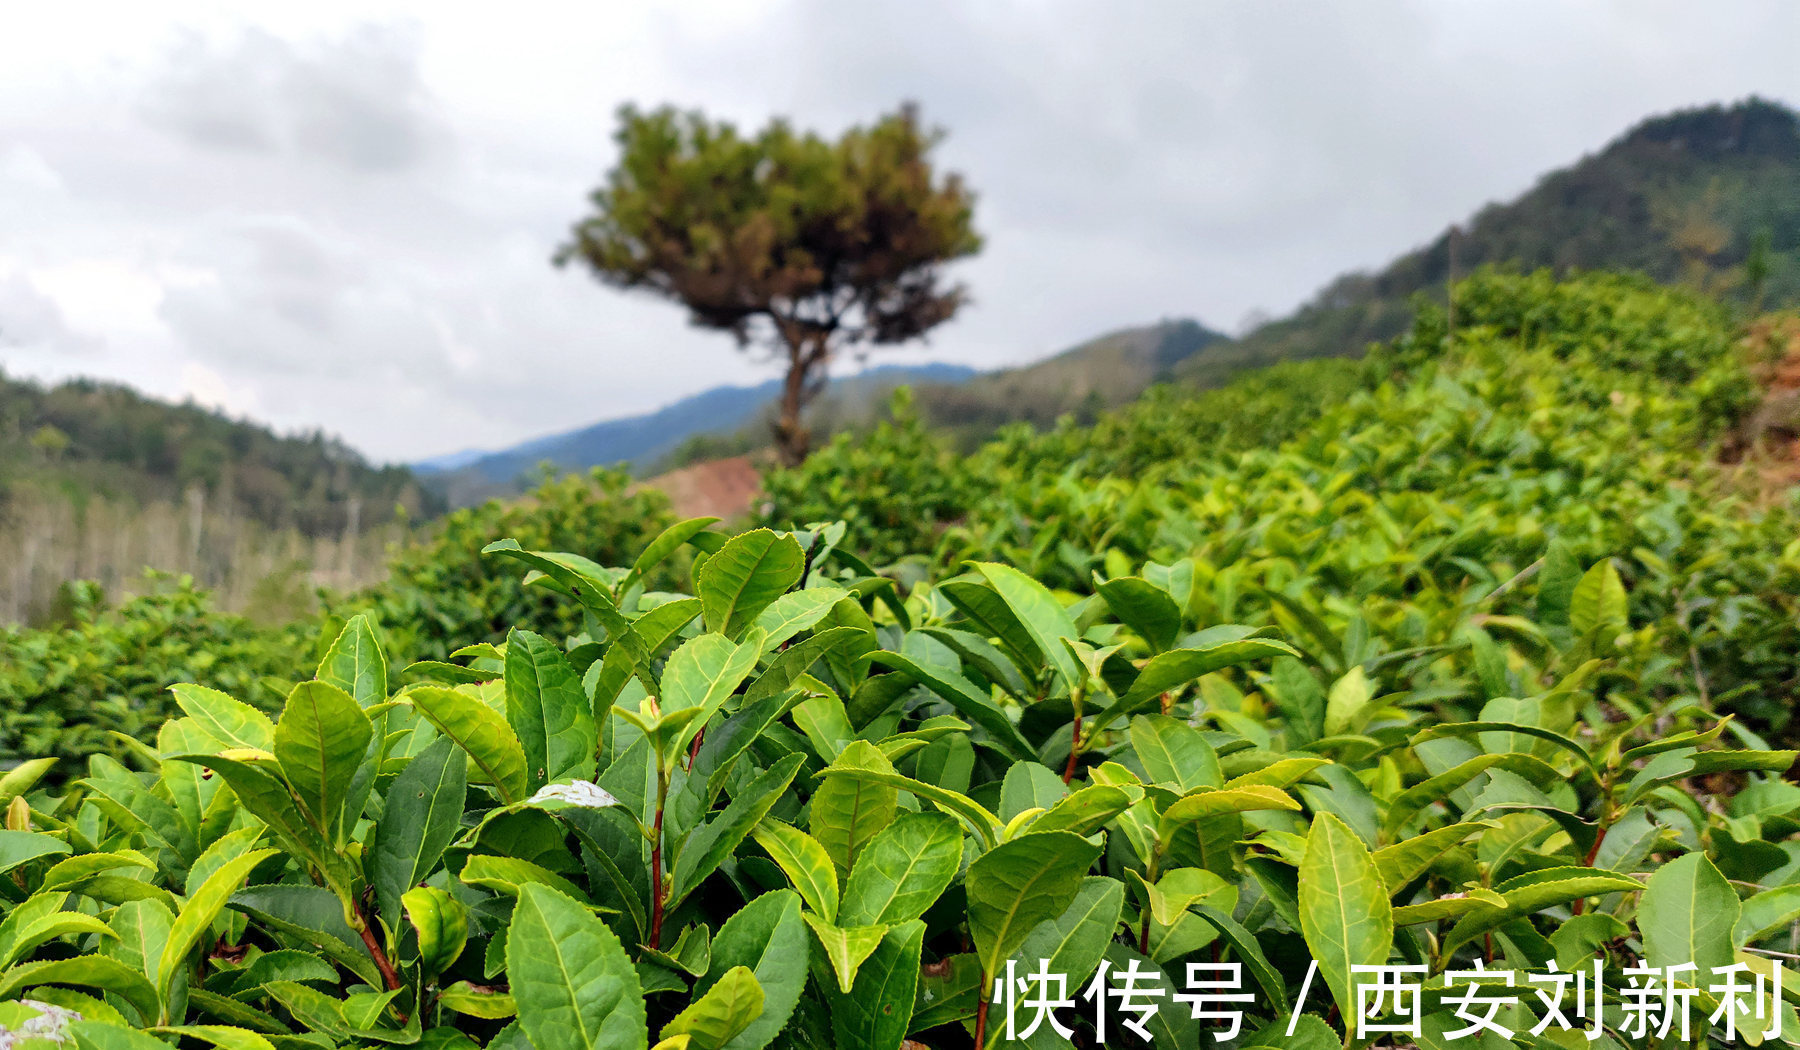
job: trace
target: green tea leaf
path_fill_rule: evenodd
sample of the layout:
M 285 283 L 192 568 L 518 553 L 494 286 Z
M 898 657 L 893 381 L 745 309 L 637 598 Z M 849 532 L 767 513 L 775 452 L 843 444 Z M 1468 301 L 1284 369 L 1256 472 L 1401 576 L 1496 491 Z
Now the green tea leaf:
M 1059 802 L 1069 794 L 1069 788 L 1057 773 L 1039 762 L 1017 762 L 1008 767 L 1002 781 L 998 816 L 1003 821 L 1008 822 L 1030 809 L 1047 809 Z
M 1123 696 L 1091 721 L 1084 730 L 1084 740 L 1092 740 L 1122 717 L 1127 717 L 1157 702 L 1163 693 L 1173 691 L 1206 674 L 1269 657 L 1298 655 L 1288 644 L 1270 638 L 1246 637 L 1201 648 L 1181 648 L 1158 654 L 1148 662 Z
M 812 795 L 810 809 L 810 832 L 824 848 L 836 869 L 840 881 L 847 876 L 857 855 L 878 832 L 892 821 L 897 811 L 898 792 L 894 785 L 860 777 L 833 777 L 827 776 Z M 839 758 L 839 762 L 855 762 L 880 771 L 891 772 L 893 766 L 873 745 L 860 741 L 850 745 Z
M 146 1017 L 156 1017 L 158 1013 L 158 992 L 142 974 L 106 956 L 87 955 L 73 958 L 26 963 L 12 967 L 0 975 L 0 1001 L 12 998 L 21 991 L 43 985 L 70 985 L 103 989 L 118 995 Z
M 1435 829 L 1375 851 L 1374 859 L 1383 881 L 1392 893 L 1399 893 L 1448 851 L 1475 833 L 1493 827 L 1493 823 L 1483 821 L 1457 824 Z
M 480 887 L 510 896 L 521 896 L 524 888 L 531 885 L 540 885 L 550 888 L 567 897 L 587 903 L 587 897 L 576 885 L 565 878 L 533 862 L 514 857 L 488 854 L 477 854 L 469 857 L 458 875 L 459 880 L 467 885 Z
M 540 635 L 515 628 L 508 636 L 505 664 L 506 716 L 520 743 L 526 760 L 528 790 L 571 779 L 591 780 L 595 773 L 599 736 L 589 701 L 581 685 L 581 679 L 563 653 Z
M 985 842 L 995 842 L 1001 824 L 996 816 L 964 795 L 903 776 L 893 771 L 892 765 L 878 749 L 864 741 L 858 741 L 847 747 L 835 763 L 820 774 L 824 781 L 812 797 L 814 832 L 844 871 L 849 861 L 840 862 L 840 854 L 833 851 L 833 842 L 819 833 L 819 800 L 835 780 L 840 779 L 887 789 L 904 790 L 961 818 Z M 890 804 L 879 821 L 874 818 L 884 811 L 878 795 L 865 806 L 858 795 L 834 791 L 827 797 L 839 812 L 834 818 L 841 830 L 848 813 L 854 816 L 857 833 L 854 842 L 856 849 L 884 825 L 894 810 Z M 849 859 L 855 858 L 851 849 Z
M 915 919 L 887 931 L 860 967 L 850 990 L 825 988 L 825 995 L 830 1007 L 835 1046 L 849 1050 L 897 1050 L 910 1027 L 920 973 L 920 961 L 925 922 Z
M 985 975 L 991 977 L 1039 923 L 1062 914 L 1073 901 L 1101 848 L 1072 833 L 1059 831 L 1027 834 L 999 845 L 973 861 L 965 877 L 971 935 Z
M 1544 909 L 1610 893 L 1627 892 L 1637 889 L 1639 885 L 1635 880 L 1617 873 L 1593 868 L 1571 866 L 1535 870 L 1508 880 L 1494 887 L 1506 904 L 1502 909 L 1487 903 L 1469 910 L 1443 939 L 1447 951 L 1519 918 L 1537 913 Z M 1728 936 L 1731 923 L 1727 921 L 1725 928 Z
M 1366 846 L 1347 825 L 1329 813 L 1315 814 L 1299 872 L 1299 910 L 1305 941 L 1336 1001 L 1347 1016 L 1354 1016 L 1357 1007 L 1352 984 L 1352 966 L 1371 966 L 1385 963 L 1392 948 L 1394 926 L 1388 892 Z
M 445 971 L 462 954 L 468 934 L 468 909 L 446 891 L 434 887 L 422 886 L 407 890 L 400 899 L 406 915 L 416 934 L 421 971 L 429 977 Z
M 744 787 L 725 810 L 688 835 L 676 856 L 668 906 L 674 907 L 700 886 L 701 882 L 722 864 L 751 832 L 787 790 L 805 760 L 799 754 L 785 756 Z
M 499 713 L 469 694 L 441 687 L 424 686 L 409 690 L 404 695 L 427 720 L 465 751 L 481 774 L 480 781 L 494 786 L 505 803 L 522 802 L 528 793 L 527 765 L 523 748 L 513 730 Z
M 812 587 L 782 595 L 763 610 L 752 622 L 752 627 L 761 628 L 765 633 L 765 647 L 779 646 L 800 632 L 814 627 L 837 603 L 848 596 L 848 592 L 836 587 Z
M 774 601 L 798 581 L 804 564 L 804 553 L 792 536 L 779 536 L 769 529 L 758 529 L 732 537 L 719 551 L 708 558 L 697 579 L 697 589 L 707 630 L 735 637 Z
M 840 927 L 810 913 L 803 913 L 801 917 L 812 930 L 824 952 L 840 990 L 846 993 L 850 992 L 858 970 L 862 964 L 878 947 L 888 928 L 884 926 Z
M 1569 625 L 1576 638 L 1594 638 L 1608 642 L 1628 629 L 1626 593 L 1619 575 L 1609 559 L 1603 559 L 1588 570 L 1577 584 L 1571 596 L 1569 612 Z
M 402 896 L 433 871 L 460 827 L 466 799 L 467 759 L 450 738 L 442 737 L 411 759 L 389 785 L 383 801 L 382 817 L 373 830 L 367 850 L 369 877 L 381 913 L 392 926 L 400 908 Z
M 1353 666 L 1330 687 L 1327 697 L 1324 726 L 1324 732 L 1328 737 L 1357 731 L 1376 694 L 1362 667 L 1359 663 Z
M 1151 783 L 1168 785 L 1184 792 L 1203 787 L 1218 788 L 1224 783 L 1216 753 L 1198 731 L 1176 719 L 1163 715 L 1140 716 L 1131 718 L 1129 734 L 1133 749 Z
M 360 613 L 350 617 L 320 662 L 315 675 L 318 681 L 334 686 L 348 695 L 363 709 L 388 700 L 387 675 L 388 663 L 368 614 Z
M 8 872 L 31 860 L 49 856 L 67 854 L 72 852 L 68 844 L 45 834 L 24 831 L 0 830 L 0 875 Z
M 250 852 L 226 862 L 215 871 L 182 906 L 170 931 L 157 968 L 156 993 L 164 1008 L 158 1023 L 168 1023 L 171 1018 L 167 1011 L 172 978 L 182 968 L 187 955 L 212 926 L 214 920 L 251 871 L 266 858 L 276 855 L 278 850 L 265 849 Z
M 946 814 L 906 813 L 876 834 L 856 860 L 844 888 L 837 921 L 849 926 L 897 925 L 922 916 L 950 884 L 960 869 L 963 851 L 963 833 L 955 820 Z
M 1124 902 L 1124 887 L 1118 880 L 1099 876 L 1089 876 L 1083 879 L 1074 898 L 1061 914 L 1041 922 L 1035 927 L 1012 956 L 1024 972 L 1034 972 L 1040 960 L 1046 960 L 1048 972 L 1068 975 L 1070 989 L 1078 988 L 1092 975 L 1103 957 L 1106 946 L 1117 929 Z
M 1067 688 L 1073 689 L 1081 680 L 1080 669 L 1062 641 L 1080 638 L 1080 632 L 1061 603 L 1042 584 L 1011 566 L 990 562 L 972 562 L 973 566 L 1001 598 L 1028 635 L 1043 662 L 1056 670 Z
M 271 751 L 274 739 L 274 725 L 263 712 L 220 691 L 189 683 L 179 683 L 170 687 L 179 708 L 226 747 Z
M 917 682 L 951 704 L 959 714 L 988 734 L 994 743 L 1016 760 L 1035 760 L 1036 752 L 991 698 L 951 668 L 921 663 L 901 654 L 878 650 L 870 656 L 872 663 L 888 667 Z
M 695 986 L 696 993 L 704 993 L 734 967 L 749 967 L 763 992 L 763 1012 L 726 1044 L 724 1050 L 761 1050 L 789 1021 L 807 980 L 808 928 L 801 918 L 800 901 L 792 892 L 781 890 L 760 895 L 728 919 L 713 942 L 709 971 Z
M 249 887 L 232 896 L 230 906 L 275 931 L 302 943 L 315 946 L 371 986 L 379 985 L 381 979 L 360 938 L 345 921 L 341 904 L 330 890 L 312 885 L 270 885 Z
M 441 1007 L 466 1015 L 486 1019 L 500 1019 L 513 1016 L 517 1013 L 517 1002 L 512 995 L 490 989 L 484 990 L 467 981 L 458 981 L 439 991 L 437 1001 Z
M 302 682 L 291 692 L 275 731 L 273 751 L 286 779 L 321 833 L 337 842 L 339 821 L 350 786 L 362 764 L 373 731 L 369 717 L 345 691 L 328 683 Z
M 752 833 L 756 841 L 782 869 L 802 899 L 815 913 L 828 922 L 836 922 L 839 894 L 836 868 L 824 847 L 812 836 L 780 821 L 765 819 L 754 828 Z
M 1181 628 L 1181 611 L 1168 593 L 1140 577 L 1121 577 L 1097 585 L 1096 590 L 1117 618 L 1138 633 L 1149 645 L 1153 653 L 1164 651 L 1172 646 Z
M 73 1037 L 78 1050 L 167 1050 L 168 1044 L 147 1033 L 125 1026 L 109 1023 L 103 1020 L 90 1018 L 70 1023 L 68 1030 Z
M 699 709 L 693 719 L 675 739 L 674 749 L 680 751 L 707 723 L 755 667 L 762 648 L 753 630 L 751 638 L 738 645 L 717 634 L 701 635 L 686 642 L 670 656 L 661 676 L 662 708 L 668 715 L 690 709 Z
M 646 546 L 634 563 L 631 572 L 621 584 L 621 591 L 643 577 L 682 546 L 720 519 L 716 517 L 696 517 L 684 520 L 668 527 Z
M 1694 963 L 1703 979 L 1715 967 L 1729 966 L 1734 960 L 1733 931 L 1742 908 L 1735 890 L 1705 854 L 1696 852 L 1683 855 L 1655 870 L 1644 890 L 1639 906 L 1638 920 L 1647 959 L 1652 966 L 1663 967 L 1678 963 Z
M 689 1036 L 691 1050 L 722 1050 L 762 1014 L 764 1007 L 764 992 L 752 971 L 745 966 L 737 966 L 725 972 L 716 983 L 661 1029 L 661 1038 L 665 1040 L 682 1035 Z
M 518 1010 L 519 1024 L 536 1050 L 644 1050 L 648 1042 L 645 1009 L 636 970 L 615 935 L 586 906 L 540 884 L 523 886 L 508 929 L 506 952 L 507 974 Z

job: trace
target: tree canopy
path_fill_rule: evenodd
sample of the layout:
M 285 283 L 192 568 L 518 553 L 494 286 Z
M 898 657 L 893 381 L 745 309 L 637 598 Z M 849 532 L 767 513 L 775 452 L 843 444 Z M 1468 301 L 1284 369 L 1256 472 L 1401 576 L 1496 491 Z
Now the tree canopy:
M 752 136 L 740 133 L 732 124 L 666 106 L 646 113 L 628 105 L 619 112 L 617 164 L 591 196 L 592 214 L 577 223 L 557 262 L 579 262 L 601 281 L 622 288 L 648 290 L 686 305 L 694 324 L 733 332 L 741 346 L 769 346 L 789 369 L 774 430 L 779 451 L 790 464 L 804 458 L 810 443 L 800 412 L 821 388 L 833 357 L 851 346 L 893 344 L 916 338 L 952 316 L 966 301 L 966 288 L 945 278 L 944 264 L 978 251 L 982 242 L 973 227 L 973 196 L 957 174 L 937 172 L 929 158 L 942 133 L 923 127 L 911 105 L 830 141 L 776 118 Z

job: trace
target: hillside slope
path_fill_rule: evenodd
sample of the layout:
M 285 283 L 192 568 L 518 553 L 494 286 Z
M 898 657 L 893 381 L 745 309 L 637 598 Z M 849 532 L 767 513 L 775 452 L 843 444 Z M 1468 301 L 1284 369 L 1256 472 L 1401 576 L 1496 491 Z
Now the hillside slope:
M 312 586 L 355 586 L 379 571 L 384 548 L 412 520 L 435 515 L 443 505 L 405 467 L 374 467 L 342 442 L 319 433 L 291 437 L 190 404 L 174 404 L 147 397 L 119 384 L 82 380 L 51 386 L 0 377 L 0 548 L 10 555 L 0 574 L 0 623 L 34 621 L 52 613 L 62 584 L 73 579 L 95 580 L 110 590 L 141 591 L 145 567 L 188 575 L 219 592 L 222 605 L 270 616 L 287 615 L 309 603 Z
M 149 397 L 120 384 L 82 379 L 51 386 L 0 376 L 0 486 L 10 490 L 28 484 L 62 488 L 107 498 L 135 501 L 174 500 L 196 486 L 219 506 L 274 528 L 294 527 L 309 536 L 334 535 L 345 529 L 347 504 L 359 500 L 363 525 L 387 521 L 401 505 L 413 517 L 435 513 L 438 507 L 404 466 L 373 466 L 345 443 L 321 433 L 289 436 L 191 404 L 176 404 Z
M 1292 316 L 1265 325 L 1242 339 L 1215 345 L 1174 368 L 1180 380 L 1215 387 L 1239 371 L 1280 361 L 1362 353 L 1368 344 L 1399 335 L 1411 316 L 1408 300 L 1422 291 L 1442 301 L 1454 254 L 1458 277 L 1486 264 L 1570 270 L 1624 269 L 1641 271 L 1663 283 L 1684 283 L 1752 307 L 1800 303 L 1800 114 L 1774 102 L 1753 98 L 1733 104 L 1699 107 L 1645 120 L 1588 158 L 1544 176 L 1534 188 L 1512 202 L 1489 205 L 1466 222 L 1374 273 L 1354 273 L 1338 278 Z
M 917 398 L 924 416 L 937 425 L 981 433 L 1008 422 L 1023 420 L 1043 427 L 1067 412 L 1089 417 L 1098 411 L 1128 402 L 1154 383 L 1168 379 L 1180 363 L 1227 338 L 1193 320 L 1184 319 L 1113 331 L 1030 365 L 987 373 L 955 386 L 936 384 L 919 389 Z

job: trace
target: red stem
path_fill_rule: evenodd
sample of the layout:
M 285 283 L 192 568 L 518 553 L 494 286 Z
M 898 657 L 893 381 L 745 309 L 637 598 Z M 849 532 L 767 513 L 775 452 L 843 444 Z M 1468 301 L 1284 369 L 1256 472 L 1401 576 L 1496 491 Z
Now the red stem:
M 1070 751 L 1062 778 L 1064 785 L 1070 783 L 1076 771 L 1079 754 L 1082 724 L 1083 719 L 1081 709 L 1077 706 L 1075 712 Z
M 1592 867 L 1606 836 L 1607 828 L 1603 823 L 1597 831 L 1595 840 L 1584 861 L 1584 866 Z M 1575 900 L 1572 907 L 1572 915 L 1583 915 L 1586 898 Z
M 388 990 L 396 990 L 402 987 L 402 980 L 376 937 L 365 916 L 361 916 L 363 921 L 363 927 L 360 932 L 367 951 L 377 966 Z
M 979 1050 L 985 1045 L 985 1037 L 989 1004 L 986 987 L 984 989 L 978 1004 L 975 1031 L 975 1047 Z

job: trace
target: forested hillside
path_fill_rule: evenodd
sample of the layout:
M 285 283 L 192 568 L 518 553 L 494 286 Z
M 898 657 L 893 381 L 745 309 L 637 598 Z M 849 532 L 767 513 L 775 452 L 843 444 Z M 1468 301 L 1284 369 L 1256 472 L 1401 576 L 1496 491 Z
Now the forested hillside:
M 201 408 L 158 401 L 116 384 L 79 380 L 52 386 L 0 377 L 0 545 L 14 554 L 0 574 L 0 623 L 48 615 L 63 582 L 78 579 L 98 580 L 110 588 L 142 589 L 138 577 L 145 566 L 189 574 L 225 592 L 234 609 L 271 601 L 285 613 L 295 587 L 303 596 L 314 581 L 349 587 L 378 573 L 385 545 L 397 537 L 396 527 L 434 514 L 443 506 L 403 467 L 376 467 L 341 442 L 320 434 L 287 436 Z
M 1543 177 L 1535 187 L 1514 201 L 1490 205 L 1426 245 L 1376 272 L 1349 274 L 1333 282 L 1298 312 L 1184 362 L 1175 371 L 1184 382 L 1216 387 L 1241 370 L 1289 360 L 1360 354 L 1368 344 L 1394 338 L 1409 323 L 1412 296 L 1424 292 L 1442 301 L 1454 265 L 1457 276 L 1491 264 L 1567 271 L 1598 269 L 1632 270 L 1709 292 L 1747 309 L 1800 303 L 1800 116 L 1784 105 L 1753 98 L 1735 104 L 1700 107 L 1646 120 L 1591 156 Z
M 1487 265 L 1576 270 L 1632 270 L 1718 296 L 1743 311 L 1800 303 L 1800 117 L 1784 105 L 1753 98 L 1736 104 L 1707 106 L 1646 120 L 1594 154 L 1549 175 L 1514 201 L 1491 204 L 1422 247 L 1377 270 L 1343 275 L 1295 312 L 1232 340 L 1191 321 L 1174 321 L 1110 333 L 1037 363 L 981 375 L 962 383 L 920 385 L 915 399 L 923 418 L 973 444 L 1010 421 L 1049 426 L 1066 413 L 1088 423 L 1100 411 L 1127 403 L 1153 384 L 1171 381 L 1204 388 L 1220 386 L 1242 373 L 1286 361 L 1359 355 L 1370 345 L 1402 334 L 1414 313 L 1413 297 L 1424 294 L 1443 304 L 1450 279 Z M 753 440 L 719 448 L 739 452 Z

